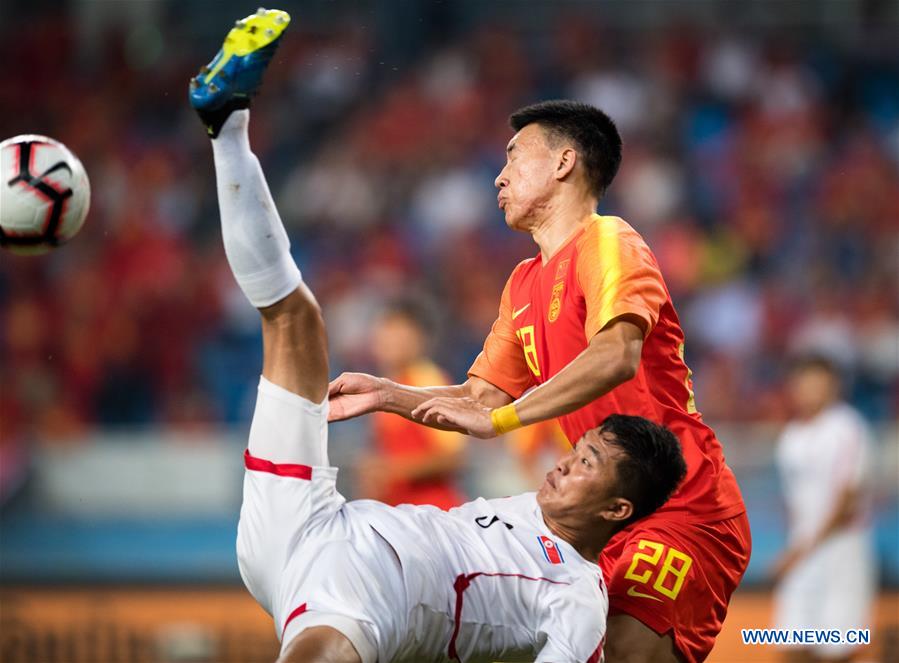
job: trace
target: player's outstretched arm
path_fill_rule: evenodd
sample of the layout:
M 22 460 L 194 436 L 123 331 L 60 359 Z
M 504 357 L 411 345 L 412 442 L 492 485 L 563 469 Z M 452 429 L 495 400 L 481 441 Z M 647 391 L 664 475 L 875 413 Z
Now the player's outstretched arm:
M 461 427 L 444 424 L 436 420 L 425 422 L 412 414 L 422 404 L 435 398 L 469 399 L 488 408 L 500 407 L 511 402 L 512 398 L 503 391 L 481 378 L 471 377 L 464 384 L 448 386 L 413 387 L 363 373 L 344 373 L 329 384 L 329 396 L 330 406 L 329 421 L 339 421 L 378 411 L 389 412 L 438 429 L 464 431 Z
M 589 403 L 635 375 L 639 364 L 644 336 L 641 326 L 629 318 L 621 317 L 592 337 L 586 349 L 550 380 L 535 388 L 507 406 L 491 407 L 482 402 L 466 399 L 437 397 L 422 403 L 412 413 L 412 418 L 426 424 L 456 427 L 476 437 L 489 438 L 512 429 L 567 414 Z

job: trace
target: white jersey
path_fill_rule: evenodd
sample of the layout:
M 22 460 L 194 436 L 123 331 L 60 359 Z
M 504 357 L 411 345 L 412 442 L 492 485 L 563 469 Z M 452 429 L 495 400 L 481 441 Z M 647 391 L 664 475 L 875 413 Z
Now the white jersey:
M 782 477 L 783 489 L 789 513 L 791 543 L 804 542 L 816 535 L 822 528 L 836 506 L 836 501 L 843 487 L 856 487 L 862 490 L 861 504 L 852 527 L 858 530 L 864 523 L 868 503 L 866 489 L 870 485 L 871 463 L 871 442 L 868 427 L 856 411 L 847 404 L 840 403 L 832 406 L 810 420 L 791 422 L 784 430 L 777 449 L 777 463 Z
M 435 507 L 403 505 L 398 508 L 367 500 L 347 503 L 336 489 L 337 467 L 300 464 L 310 456 L 322 460 L 327 437 L 327 402 L 315 405 L 262 379 L 250 437 L 237 542 L 238 563 L 244 583 L 263 608 L 273 616 L 276 631 L 284 646 L 304 629 L 323 624 L 336 628 L 352 642 L 364 663 L 400 661 L 537 661 L 545 663 L 601 662 L 609 600 L 598 564 L 584 558 L 546 527 L 534 493 L 494 500 L 479 499 L 446 512 Z M 275 462 L 251 455 L 256 450 L 280 454 Z
M 365 520 L 395 548 L 402 564 L 409 610 L 408 626 L 397 645 L 397 657 L 404 660 L 456 660 L 599 661 L 609 603 L 600 568 L 547 529 L 533 492 L 517 496 L 492 500 L 478 499 L 445 513 L 435 507 L 403 505 L 394 508 L 372 501 L 352 502 L 345 507 L 351 517 Z

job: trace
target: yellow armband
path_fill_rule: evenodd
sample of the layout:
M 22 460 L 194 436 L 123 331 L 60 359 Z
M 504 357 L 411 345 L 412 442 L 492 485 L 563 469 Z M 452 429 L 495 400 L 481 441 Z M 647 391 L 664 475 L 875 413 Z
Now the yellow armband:
M 520 428 L 522 424 L 517 414 L 514 404 L 511 404 L 491 410 L 491 421 L 496 434 L 501 435 L 516 429 Z

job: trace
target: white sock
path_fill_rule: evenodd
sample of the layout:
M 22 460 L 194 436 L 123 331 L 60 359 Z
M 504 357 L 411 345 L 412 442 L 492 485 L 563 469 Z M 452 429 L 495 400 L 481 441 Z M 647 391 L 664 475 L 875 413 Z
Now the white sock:
M 232 113 L 224 124 L 218 137 L 212 141 L 223 238 L 226 256 L 238 284 L 253 306 L 260 308 L 274 304 L 295 290 L 301 281 L 301 274 L 289 252 L 290 243 L 274 203 L 258 160 L 250 148 L 248 134 L 249 110 L 240 110 Z

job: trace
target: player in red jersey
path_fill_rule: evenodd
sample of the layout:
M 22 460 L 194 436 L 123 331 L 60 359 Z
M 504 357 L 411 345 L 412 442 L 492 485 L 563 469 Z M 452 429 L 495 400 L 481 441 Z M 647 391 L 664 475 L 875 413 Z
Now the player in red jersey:
M 619 217 L 596 215 L 596 205 L 617 172 L 622 143 L 613 122 L 599 110 L 581 103 L 546 102 L 521 109 L 509 118 L 516 133 L 507 146 L 507 163 L 497 178 L 498 202 L 511 229 L 531 233 L 541 252 L 516 266 L 503 291 L 498 318 L 464 385 L 419 390 L 362 374 L 344 374 L 330 385 L 332 421 L 376 410 L 393 412 L 432 426 L 461 430 L 482 438 L 557 416 L 572 444 L 611 412 L 644 416 L 669 427 L 681 440 L 689 471 L 682 485 L 662 509 L 628 527 L 610 541 L 600 560 L 608 581 L 611 603 L 606 654 L 608 662 L 702 661 L 707 657 L 721 628 L 730 597 L 747 567 L 751 548 L 749 527 L 742 498 L 713 431 L 705 425 L 693 402 L 689 369 L 684 362 L 684 335 L 653 254 L 638 233 Z
M 378 412 L 371 415 L 371 452 L 357 458 L 356 467 L 361 497 L 374 499 L 392 505 L 404 504 L 433 505 L 445 510 L 467 501 L 457 485 L 456 476 L 463 465 L 466 438 L 458 433 L 430 428 L 384 412 Z M 403 299 L 391 303 L 372 326 L 372 354 L 379 372 L 392 380 L 412 386 L 449 385 L 450 379 L 427 355 L 430 321 L 427 311 L 423 305 L 411 299 Z

